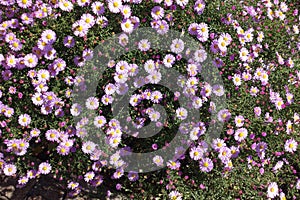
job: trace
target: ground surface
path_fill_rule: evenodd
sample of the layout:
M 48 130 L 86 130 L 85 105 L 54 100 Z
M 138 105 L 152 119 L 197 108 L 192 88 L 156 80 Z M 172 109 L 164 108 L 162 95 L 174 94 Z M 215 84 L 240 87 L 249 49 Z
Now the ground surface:
M 41 177 L 40 180 L 31 180 L 25 187 L 21 188 L 16 188 L 17 180 L 8 177 L 0 176 L 0 200 L 61 200 L 70 199 L 66 195 L 65 190 L 63 190 L 60 183 L 54 179 L 50 177 L 46 176 Z M 82 194 L 78 197 L 71 199 L 75 200 L 86 200 L 84 199 L 93 200 L 99 199 L 101 200 L 106 198 L 100 195 L 94 190 L 86 188 Z M 119 200 L 127 198 L 123 198 L 119 195 L 109 199 Z

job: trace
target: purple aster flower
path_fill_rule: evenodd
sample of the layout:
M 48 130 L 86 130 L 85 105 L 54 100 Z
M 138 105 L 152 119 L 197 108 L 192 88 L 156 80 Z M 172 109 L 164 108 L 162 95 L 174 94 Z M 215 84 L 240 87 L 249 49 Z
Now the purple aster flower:
M 164 9 L 159 6 L 154 6 L 156 7 L 153 7 L 151 11 L 151 15 L 154 20 L 158 20 L 163 18 L 164 16 Z
M 138 73 L 139 72 L 138 65 L 131 63 L 133 64 L 129 64 L 128 71 L 128 75 L 131 76 L 136 76 Z
M 138 48 L 142 51 L 148 51 L 150 49 L 151 45 L 151 44 L 147 39 L 144 39 L 140 40 L 138 44 Z
M 69 154 L 70 150 L 70 148 L 65 146 L 66 145 L 58 145 L 56 149 L 58 154 L 64 156 Z
M 56 56 L 56 50 L 50 45 L 51 46 L 47 46 L 50 48 L 45 48 L 44 51 L 44 57 L 49 60 L 53 60 Z
M 108 19 L 104 16 L 100 16 L 96 19 L 96 23 L 99 25 L 100 25 L 101 28 L 105 28 L 108 24 Z
M 20 51 L 22 48 L 22 44 L 19 39 L 15 39 L 15 40 L 9 42 L 9 47 L 14 51 Z
M 89 14 L 83 14 L 81 17 L 80 22 L 81 20 L 83 24 L 84 23 L 88 29 L 92 27 L 95 23 L 95 19 L 94 16 L 88 13 Z
M 242 127 L 244 123 L 244 117 L 240 115 L 238 116 L 236 116 L 235 119 L 235 125 L 238 127 Z
M 27 171 L 27 174 L 26 174 L 29 179 L 32 179 L 36 177 L 37 173 L 37 171 L 35 170 L 31 170 Z
M 54 129 L 49 129 L 51 130 L 47 130 L 45 136 L 46 134 L 46 138 L 48 141 L 55 142 L 53 141 L 58 142 L 59 142 L 60 132 Z
M 6 69 L 14 68 L 15 67 L 17 63 L 17 59 L 14 55 L 10 54 L 11 55 L 6 56 L 6 63 L 5 64 L 7 65 Z
M 134 26 L 130 19 L 123 19 L 123 21 L 121 23 L 122 32 L 123 30 L 124 32 L 129 34 L 132 33 L 133 29 L 134 31 Z
M 212 88 L 212 90 L 215 95 L 220 97 L 220 96 L 224 95 L 225 92 L 223 86 L 221 85 L 214 85 Z
M 95 187 L 96 187 L 102 184 L 103 182 L 103 176 L 99 175 L 97 175 L 97 177 L 96 175 L 92 181 L 91 180 L 91 185 Z
M 19 7 L 24 8 L 25 8 L 25 9 L 30 7 L 32 5 L 32 1 L 30 0 L 17 0 L 17 3 Z
M 199 25 L 197 23 L 193 23 L 189 25 L 188 30 L 189 34 L 193 35 L 197 35 L 197 30 Z
M 229 13 L 225 16 L 227 17 L 223 19 L 225 20 L 223 20 L 226 25 L 230 25 L 231 24 L 233 20 L 232 19 L 232 15 L 233 14 Z
M 99 15 L 99 16 L 103 14 L 105 10 L 104 4 L 101 2 L 93 2 L 91 6 L 92 8 L 92 12 L 93 10 L 94 14 Z
M 260 143 L 256 144 L 255 149 L 257 153 L 264 152 L 266 149 L 267 151 L 268 145 L 267 147 L 267 143 L 263 142 L 258 142 Z
M 71 36 L 66 36 L 63 41 L 64 46 L 68 48 L 71 48 L 75 46 L 75 39 Z
M 218 68 L 222 67 L 223 65 L 224 67 L 224 63 L 222 59 L 220 58 L 216 58 L 215 60 L 214 58 L 213 64 Z
M 99 106 L 99 100 L 95 97 L 89 97 L 86 101 L 86 106 L 88 109 L 93 110 L 97 109 Z
M 182 120 L 186 119 L 188 115 L 188 111 L 184 108 L 181 107 L 181 108 L 176 109 L 176 115 L 178 119 Z
M 163 97 L 160 91 L 155 91 L 151 93 L 151 101 L 154 103 L 159 103 L 160 101 Z
M 35 54 L 29 53 L 31 54 L 27 54 L 24 58 L 24 62 L 25 66 L 29 67 L 30 68 L 34 68 L 38 63 L 38 58 Z
M 71 181 L 70 183 L 69 181 L 67 188 L 74 190 L 75 189 L 79 186 L 79 183 Z
M 102 96 L 101 101 L 104 105 L 108 105 L 112 103 L 114 99 L 111 95 L 108 95 L 106 94 Z
M 13 164 L 5 164 L 3 168 L 3 171 L 6 176 L 14 176 L 12 175 L 16 174 L 17 170 L 17 167 Z
M 29 125 L 31 121 L 31 117 L 27 114 L 23 114 L 19 116 L 18 121 L 21 126 L 28 126 Z
M 139 27 L 140 23 L 140 19 L 139 18 L 135 16 L 132 16 L 128 19 L 130 19 L 132 24 L 134 25 L 133 29 L 137 29 Z
M 213 164 L 212 160 L 208 158 L 203 158 L 205 159 L 200 160 L 199 164 L 200 168 L 201 171 L 206 172 L 210 172 L 213 168 Z
M 238 128 L 240 129 L 236 130 L 234 137 L 236 141 L 240 142 L 242 141 L 247 137 L 248 133 L 247 129 L 243 128 Z
M 124 175 L 124 170 L 122 168 L 118 168 L 116 171 L 116 173 L 115 171 L 112 177 L 114 179 L 118 179 Z
M 159 20 L 158 22 L 157 20 L 157 26 L 156 24 L 157 28 L 156 29 L 157 33 L 162 35 L 167 33 L 169 30 L 169 23 L 168 25 L 167 21 L 163 20 Z
M 157 122 L 160 117 L 160 113 L 157 111 L 151 111 L 153 112 L 149 112 L 148 114 L 151 121 Z
M 25 176 L 21 177 L 18 179 L 18 184 L 21 185 L 25 185 L 29 180 L 29 178 Z
M 219 158 L 223 163 L 230 159 L 232 155 L 231 152 L 231 150 L 227 147 L 222 147 L 221 149 L 220 147 L 218 158 L 219 156 Z
M 164 161 L 162 157 L 157 155 L 154 157 L 153 158 L 153 163 L 157 165 L 158 166 L 163 166 Z
M 300 179 L 298 179 L 296 183 L 296 189 L 299 190 L 300 190 Z
M 179 168 L 180 166 L 180 162 L 179 161 L 175 161 L 169 160 L 171 161 L 168 161 L 167 165 L 170 169 L 175 170 Z
M 190 157 L 194 160 L 199 160 L 203 158 L 204 156 L 204 152 L 202 148 L 198 147 L 192 147 L 189 153 Z
M 297 149 L 298 143 L 292 138 L 288 140 L 286 140 L 284 147 L 286 152 L 288 152 L 292 153 L 296 151 Z
M 220 49 L 219 50 L 219 45 L 217 44 L 219 44 L 218 40 L 213 40 L 212 44 L 211 42 L 210 50 L 215 54 L 217 54 L 218 53 Z
M 84 180 L 87 182 L 91 182 L 89 181 L 93 180 L 94 176 L 95 178 L 95 173 L 93 171 L 89 171 L 91 172 L 87 172 L 84 176 Z
M 224 110 L 220 110 L 218 113 L 218 120 L 222 122 L 228 122 L 231 117 L 231 113 L 226 109 L 222 109 Z
M 197 0 L 195 3 L 194 7 L 194 11 L 199 15 L 203 13 L 205 6 L 205 2 L 202 0 Z
M 103 116 L 98 116 L 96 117 L 95 117 L 94 121 L 94 125 L 98 128 L 99 128 L 103 127 L 106 123 L 107 122 L 105 117 Z
M 239 148 L 234 146 L 230 147 L 231 154 L 231 158 L 237 158 L 240 152 Z
M 223 139 L 222 139 L 216 138 L 218 139 L 213 139 L 212 148 L 217 151 L 219 151 L 222 147 L 226 146 L 226 145 Z
M 24 13 L 21 15 L 22 23 L 28 25 L 33 24 L 34 21 L 31 13 Z
M 138 129 L 142 128 L 143 127 L 146 120 L 145 118 L 137 117 L 133 123 L 133 126 Z
M 90 141 L 86 141 L 88 142 L 84 142 L 82 146 L 82 151 L 87 154 L 90 154 L 94 152 L 96 148 L 96 144 Z
M 44 162 L 40 164 L 38 168 L 39 169 L 39 173 L 44 174 L 49 174 L 52 168 L 50 164 L 45 162 Z
M 139 176 L 137 172 L 131 171 L 128 173 L 128 179 L 133 182 L 138 180 L 139 178 Z
M 141 95 L 139 94 L 135 94 L 131 96 L 129 103 L 134 107 L 138 105 L 141 101 L 142 99 L 141 100 Z
M 172 191 L 168 194 L 169 198 L 170 199 L 181 200 L 183 195 L 179 192 L 175 190 L 176 191 Z
M 48 44 L 51 44 L 55 42 L 56 38 L 56 33 L 54 31 L 50 30 L 45 30 L 44 32 L 43 30 L 41 37 L 44 42 Z
M 255 107 L 254 110 L 255 116 L 259 117 L 261 114 L 261 108 L 259 107 Z
M 86 35 L 88 31 L 88 26 L 83 21 L 79 20 L 80 21 L 76 21 L 72 26 L 72 30 L 74 31 L 74 35 L 79 37 L 83 37 L 86 36 Z

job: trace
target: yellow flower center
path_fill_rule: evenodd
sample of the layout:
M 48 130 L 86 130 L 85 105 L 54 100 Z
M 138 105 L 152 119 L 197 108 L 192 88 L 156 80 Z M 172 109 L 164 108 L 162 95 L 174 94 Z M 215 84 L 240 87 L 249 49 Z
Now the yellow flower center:
M 80 25 L 77 29 L 78 31 L 82 31 L 83 29 L 82 25 L 81 27 Z
M 16 48 L 20 45 L 16 42 L 14 42 L 12 46 Z
M 125 22 L 125 27 L 128 28 L 130 27 L 130 23 L 128 21 L 126 24 Z
M 50 39 L 52 39 L 52 35 L 51 34 L 47 34 L 46 38 L 49 40 Z
M 119 5 L 119 3 L 118 2 L 114 2 L 113 5 L 114 7 L 118 7 Z
M 14 63 L 14 59 L 11 58 L 9 61 L 10 64 L 13 64 Z

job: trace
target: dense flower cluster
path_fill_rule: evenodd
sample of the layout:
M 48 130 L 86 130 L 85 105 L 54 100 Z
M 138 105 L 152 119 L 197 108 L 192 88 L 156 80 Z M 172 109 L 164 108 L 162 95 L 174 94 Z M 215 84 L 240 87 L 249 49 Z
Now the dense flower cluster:
M 134 80 L 133 85 L 137 92 L 131 95 L 128 103 L 135 112 L 126 121 L 139 129 L 153 121 L 157 127 L 166 127 L 171 129 L 178 124 L 180 134 L 188 135 L 191 145 L 186 153 L 182 146 L 177 146 L 173 160 L 166 160 L 160 155 L 150 158 L 156 166 L 167 166 L 167 174 L 164 178 L 153 176 L 153 180 L 161 185 L 165 184 L 165 198 L 176 199 L 191 199 L 180 186 L 180 182 L 193 187 L 198 184 L 203 196 L 210 182 L 203 182 L 197 179 L 199 173 L 205 177 L 221 176 L 226 178 L 242 167 L 245 174 L 260 177 L 261 183 L 250 185 L 257 192 L 245 195 L 257 195 L 256 198 L 266 198 L 295 199 L 299 198 L 300 182 L 298 153 L 300 116 L 299 105 L 299 90 L 300 78 L 299 55 L 300 48 L 299 31 L 300 16 L 295 6 L 300 4 L 276 0 L 251 1 L 242 1 L 237 5 L 231 5 L 227 2 L 219 5 L 209 1 L 169 0 L 144 1 L 140 0 L 110 0 L 102 1 L 80 0 L 55 0 L 49 1 L 33 0 L 9 0 L 0 2 L 0 172 L 8 176 L 18 177 L 18 183 L 22 186 L 41 175 L 52 174 L 60 180 L 65 180 L 71 196 L 80 193 L 82 180 L 87 184 L 98 187 L 107 179 L 115 183 L 116 191 L 136 183 L 136 187 L 142 187 L 145 178 L 135 171 L 126 172 L 126 163 L 123 158 L 131 148 L 123 143 L 126 138 L 126 127 L 108 114 L 107 108 L 114 104 L 116 95 L 125 95 L 129 89 L 128 80 Z M 119 37 L 119 44 L 126 49 L 129 42 L 128 36 L 140 27 L 150 27 L 161 35 L 167 34 L 172 29 L 179 30 L 195 39 L 201 48 L 192 52 L 181 38 L 173 38 L 168 51 L 156 53 L 149 38 L 143 38 L 135 44 L 139 52 L 135 55 L 129 55 L 129 59 L 109 60 L 106 67 L 110 73 L 102 86 L 101 95 L 87 97 L 84 106 L 72 102 L 73 86 L 86 90 L 84 77 L 76 75 L 76 70 L 85 66 L 94 56 L 93 48 L 117 32 L 123 32 Z M 166 78 L 164 70 L 174 68 L 184 71 L 186 76 L 176 78 L 177 84 L 183 92 L 175 92 L 171 98 L 167 92 L 155 87 L 144 89 L 144 85 L 156 85 Z M 213 61 L 210 67 L 218 68 L 225 84 L 210 85 L 201 78 L 202 65 L 208 57 L 208 53 L 212 55 Z M 128 151 L 119 150 L 109 157 L 102 150 L 100 145 L 90 140 L 83 140 L 90 132 L 85 127 L 91 124 L 95 130 L 105 131 L 105 141 L 113 150 L 122 147 Z M 225 124 L 221 133 L 209 143 L 204 139 L 209 125 L 207 115 L 217 111 L 217 120 Z M 145 106 L 155 104 L 169 107 L 173 113 L 173 124 L 161 122 L 162 115 L 159 111 Z M 201 121 L 190 123 L 182 123 L 189 115 L 189 109 L 197 109 L 201 114 Z M 229 106 L 220 110 L 210 98 L 214 96 L 227 96 Z M 94 119 L 83 117 L 77 124 L 73 124 L 72 118 L 80 115 L 86 109 L 98 112 Z M 181 95 L 189 98 L 188 107 L 174 106 L 168 102 L 176 102 Z M 152 150 L 168 147 L 168 142 L 162 144 L 156 139 L 150 142 Z M 241 198 L 245 188 L 241 188 L 234 197 Z M 138 76 L 141 69 L 146 70 L 147 76 Z M 188 174 L 197 171 L 190 183 Z M 289 174 L 287 180 L 281 181 L 281 175 Z M 190 59 L 186 61 L 182 60 L 183 54 Z M 108 164 L 116 169 L 109 172 Z M 107 197 L 111 196 L 111 191 L 107 190 Z M 190 165 L 196 168 L 191 170 Z

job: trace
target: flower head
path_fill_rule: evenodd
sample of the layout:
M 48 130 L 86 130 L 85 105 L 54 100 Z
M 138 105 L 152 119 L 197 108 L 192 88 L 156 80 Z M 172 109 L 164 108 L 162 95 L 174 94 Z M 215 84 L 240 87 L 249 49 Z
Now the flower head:
M 18 121 L 21 126 L 28 126 L 31 122 L 31 117 L 27 114 L 23 114 L 19 116 Z

